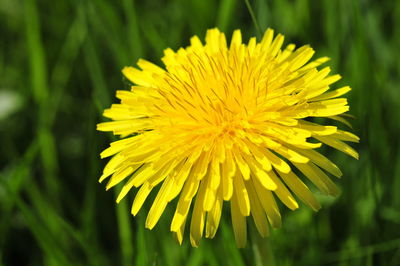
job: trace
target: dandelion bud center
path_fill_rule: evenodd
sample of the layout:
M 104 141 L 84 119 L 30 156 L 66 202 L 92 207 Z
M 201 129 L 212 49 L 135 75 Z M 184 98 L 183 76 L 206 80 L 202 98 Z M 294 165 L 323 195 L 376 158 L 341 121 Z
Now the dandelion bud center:
M 249 124 L 248 122 L 242 119 L 230 119 L 217 124 L 213 125 L 212 129 L 213 131 L 212 135 L 215 137 L 220 138 L 229 138 L 233 140 L 235 138 L 245 131 L 246 128 L 248 128 Z
M 220 128 L 220 132 L 219 135 L 221 137 L 225 136 L 234 137 L 237 129 L 237 125 L 228 123 L 227 124 L 223 124 Z

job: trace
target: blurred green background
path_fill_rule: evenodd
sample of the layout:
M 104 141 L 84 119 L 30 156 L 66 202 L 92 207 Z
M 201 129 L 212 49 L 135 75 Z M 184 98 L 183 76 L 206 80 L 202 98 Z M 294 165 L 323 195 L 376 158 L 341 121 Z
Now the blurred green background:
M 267 239 L 260 239 L 254 232 L 254 224 L 249 222 L 249 240 L 246 248 L 239 250 L 235 246 L 228 209 L 215 239 L 202 241 L 200 248 L 190 248 L 187 233 L 182 247 L 175 242 L 168 228 L 175 205 L 169 207 L 153 231 L 144 229 L 145 209 L 134 219 L 130 214 L 131 199 L 126 199 L 118 206 L 114 203 L 115 193 L 105 191 L 104 185 L 97 182 L 106 161 L 99 158 L 100 151 L 107 147 L 112 136 L 95 131 L 95 124 L 102 120 L 101 111 L 115 101 L 115 90 L 127 88 L 120 71 L 125 65 L 134 65 L 140 56 L 159 64 L 163 49 L 170 47 L 174 49 L 188 45 L 190 36 L 197 34 L 203 39 L 206 29 L 217 26 L 229 36 L 235 28 L 241 29 L 245 39 L 258 34 L 243 0 L 108 1 L 104 0 L 0 0 L 0 264 L 9 265 L 265 265 L 267 260 L 278 265 L 400 265 L 400 158 L 399 154 L 400 126 L 400 1 L 346 0 L 284 0 L 276 1 L 256 0 L 250 1 L 261 29 L 271 27 L 285 35 L 286 43 L 309 44 L 317 51 L 316 56 L 329 56 L 333 72 L 342 74 L 343 78 L 335 87 L 349 85 L 354 89 L 348 95 L 352 114 L 357 117 L 352 122 L 355 133 L 361 137 L 361 143 L 355 146 L 361 155 L 358 162 L 330 148 L 324 152 L 343 169 L 344 177 L 336 182 L 342 189 L 342 195 L 336 199 L 317 194 L 324 208 L 316 214 L 304 206 L 294 213 L 282 207 L 284 225 Z

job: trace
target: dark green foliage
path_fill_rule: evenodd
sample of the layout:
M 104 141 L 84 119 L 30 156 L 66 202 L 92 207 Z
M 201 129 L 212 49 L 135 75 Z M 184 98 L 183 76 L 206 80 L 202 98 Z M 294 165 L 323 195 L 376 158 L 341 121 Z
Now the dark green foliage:
M 202 39 L 207 28 L 218 26 L 230 36 L 233 29 L 241 28 L 245 39 L 258 35 L 244 1 L 234 0 L 115 1 L 97 0 L 0 0 L 0 265 L 264 265 L 269 264 L 284 265 L 400 265 L 400 156 L 399 152 L 400 118 L 400 1 L 296 0 L 265 1 L 249 0 L 261 30 L 271 27 L 299 46 L 309 43 L 317 52 L 316 56 L 329 56 L 333 73 L 339 73 L 344 77 L 335 87 L 349 85 L 354 89 L 348 94 L 352 114 L 357 118 L 351 122 L 362 143 L 355 145 L 360 154 L 359 162 L 331 149 L 324 150 L 342 169 L 344 177 L 336 182 L 342 189 L 342 195 L 336 199 L 317 194 L 324 208 L 316 214 L 304 206 L 294 213 L 282 207 L 284 228 L 273 230 L 269 239 L 259 239 L 249 218 L 249 243 L 243 251 L 236 249 L 228 209 L 225 213 L 215 240 L 203 240 L 198 249 L 190 248 L 187 232 L 182 247 L 175 242 L 169 228 L 175 202 L 167 210 L 153 232 L 144 228 L 145 209 L 135 219 L 129 214 L 131 199 L 125 199 L 118 206 L 114 204 L 115 195 L 96 182 L 106 161 L 99 158 L 100 151 L 107 147 L 112 137 L 95 131 L 96 123 L 102 121 L 101 111 L 115 101 L 115 90 L 128 87 L 120 72 L 125 65 L 133 65 L 141 57 L 161 65 L 162 50 L 168 47 L 175 49 L 188 45 L 190 36 L 198 34 Z

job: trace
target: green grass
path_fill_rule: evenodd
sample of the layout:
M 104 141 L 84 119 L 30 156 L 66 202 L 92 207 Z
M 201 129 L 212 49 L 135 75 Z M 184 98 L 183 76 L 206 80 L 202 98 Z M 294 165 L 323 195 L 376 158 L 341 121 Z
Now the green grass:
M 189 37 L 196 34 L 202 37 L 208 28 L 217 26 L 229 36 L 236 27 L 242 30 L 245 39 L 258 34 L 244 0 L 107 1 L 103 0 L 67 1 L 23 0 L 0 0 L 0 265 L 244 265 L 265 265 L 267 261 L 280 265 L 400 265 L 400 156 L 399 152 L 400 118 L 400 5 L 398 1 L 296 0 L 265 1 L 258 0 L 248 1 L 254 11 L 254 17 L 263 32 L 268 26 L 285 35 L 287 44 L 290 40 L 298 45 L 309 44 L 317 51 L 317 56 L 329 56 L 332 70 L 344 76 L 338 85 L 349 85 L 354 89 L 348 94 L 352 114 L 357 118 L 351 122 L 362 143 L 356 145 L 361 160 L 355 161 L 336 151 L 326 149 L 326 153 L 341 167 L 344 175 L 337 183 L 343 190 L 338 199 L 317 195 L 324 208 L 316 214 L 302 205 L 299 211 L 292 212 L 283 208 L 283 228 L 273 231 L 269 239 L 260 239 L 254 231 L 254 224 L 249 220 L 249 240 L 246 249 L 236 249 L 228 209 L 224 213 L 220 228 L 214 240 L 202 240 L 200 248 L 191 248 L 186 234 L 183 245 L 178 246 L 168 229 L 174 209 L 169 207 L 154 230 L 144 229 L 145 209 L 135 218 L 130 215 L 130 199 L 125 199 L 118 206 L 114 203 L 116 195 L 97 182 L 106 161 L 99 158 L 99 154 L 108 144 L 112 137 L 95 131 L 96 123 L 103 120 L 101 111 L 115 101 L 115 90 L 128 87 L 120 71 L 125 65 L 134 65 L 138 58 L 145 58 L 159 64 L 163 49 L 170 47 L 174 49 L 188 45 Z

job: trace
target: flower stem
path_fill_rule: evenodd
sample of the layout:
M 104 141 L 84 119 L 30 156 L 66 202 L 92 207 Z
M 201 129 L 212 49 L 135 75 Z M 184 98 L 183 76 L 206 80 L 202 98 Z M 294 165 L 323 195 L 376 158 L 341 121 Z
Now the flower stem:
M 275 262 L 271 245 L 269 238 L 269 237 L 264 238 L 262 237 L 257 233 L 255 228 L 250 228 L 251 240 L 251 247 L 253 251 L 256 266 L 275 266 Z
M 259 35 L 260 38 L 262 36 L 262 32 L 258 22 L 256 18 L 255 14 L 250 4 L 249 0 L 245 0 L 245 2 L 251 17 L 254 24 L 257 32 Z

